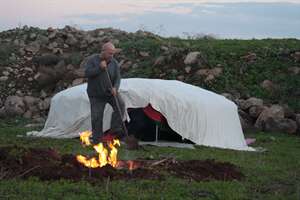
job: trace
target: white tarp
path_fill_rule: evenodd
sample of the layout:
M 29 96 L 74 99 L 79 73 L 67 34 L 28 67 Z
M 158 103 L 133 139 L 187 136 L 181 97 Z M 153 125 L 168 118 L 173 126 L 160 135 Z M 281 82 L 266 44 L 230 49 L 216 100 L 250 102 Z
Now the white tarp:
M 122 79 L 120 89 L 120 94 L 124 100 L 126 108 L 131 108 L 146 107 L 149 103 L 166 118 L 170 127 L 181 136 L 201 145 L 240 150 L 253 150 L 253 148 L 247 146 L 242 130 L 236 105 L 231 101 L 222 96 L 207 90 L 178 81 L 172 80 L 146 79 L 132 78 L 130 79 Z M 49 114 L 44 129 L 40 132 L 34 132 L 27 134 L 35 136 L 61 138 L 69 138 L 78 137 L 79 133 L 82 131 L 91 129 L 90 114 L 90 106 L 86 90 L 86 84 L 76 86 L 60 92 L 52 98 Z M 110 128 L 110 121 L 112 109 L 107 103 L 104 114 L 103 125 L 104 131 Z

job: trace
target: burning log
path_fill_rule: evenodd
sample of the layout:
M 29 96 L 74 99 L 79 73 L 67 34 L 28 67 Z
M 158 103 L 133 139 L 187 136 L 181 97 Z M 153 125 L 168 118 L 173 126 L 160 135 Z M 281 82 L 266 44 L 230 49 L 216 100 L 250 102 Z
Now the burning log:
M 153 167 L 161 164 L 168 161 L 172 161 L 172 163 L 175 163 L 175 158 L 171 157 L 172 158 L 166 158 L 155 162 L 150 165 L 150 167 Z

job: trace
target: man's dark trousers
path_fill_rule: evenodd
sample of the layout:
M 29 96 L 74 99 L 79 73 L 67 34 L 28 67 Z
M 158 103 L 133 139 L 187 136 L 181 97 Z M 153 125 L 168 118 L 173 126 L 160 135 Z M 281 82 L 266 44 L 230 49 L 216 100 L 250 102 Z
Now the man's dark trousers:
M 111 130 L 119 134 L 122 130 L 122 120 L 120 116 L 115 100 L 116 99 L 112 96 L 109 97 L 100 97 L 102 98 L 94 97 L 89 97 L 91 108 L 91 113 L 92 131 L 92 135 L 93 143 L 98 143 L 100 142 L 100 138 L 103 134 L 103 117 L 105 105 L 108 103 L 112 106 L 113 110 L 111 122 Z M 118 100 L 121 112 L 121 115 L 124 116 L 125 109 L 125 105 L 123 100 L 122 99 L 119 94 L 116 97 L 117 101 Z

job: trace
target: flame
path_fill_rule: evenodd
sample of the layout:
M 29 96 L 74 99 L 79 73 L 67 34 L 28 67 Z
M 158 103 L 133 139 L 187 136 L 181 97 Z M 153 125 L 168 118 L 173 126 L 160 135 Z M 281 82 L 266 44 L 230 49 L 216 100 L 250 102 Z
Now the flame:
M 91 144 L 90 140 L 89 139 L 90 135 L 91 137 L 92 132 L 90 131 L 85 131 L 81 133 L 80 134 L 80 139 L 83 145 L 90 146 Z
M 105 147 L 106 146 L 102 143 L 93 146 L 93 147 L 98 154 L 98 160 L 96 157 L 88 158 L 84 156 L 80 155 L 77 155 L 76 158 L 78 162 L 89 168 L 95 168 L 102 167 L 108 164 L 114 167 L 116 167 L 118 162 L 117 157 L 118 150 L 117 150 L 116 146 L 120 146 L 120 141 L 116 139 L 107 143 L 107 147 L 109 147 L 109 149 Z M 81 133 L 80 134 L 80 139 L 83 145 L 88 146 L 92 145 L 89 139 L 92 133 L 93 132 L 89 131 L 85 131 Z
M 132 160 L 128 160 L 127 162 L 128 168 L 131 172 L 132 171 L 140 167 L 140 163 Z
M 131 169 L 131 172 L 134 168 L 134 163 L 135 162 L 131 161 L 126 162 L 128 163 L 128 167 L 130 171 Z

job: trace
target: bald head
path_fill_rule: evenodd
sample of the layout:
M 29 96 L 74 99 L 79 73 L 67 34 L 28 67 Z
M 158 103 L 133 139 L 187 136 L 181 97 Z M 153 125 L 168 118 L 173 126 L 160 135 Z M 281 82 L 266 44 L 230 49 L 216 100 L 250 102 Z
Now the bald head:
M 108 62 L 112 59 L 114 54 L 115 54 L 117 50 L 114 45 L 110 42 L 106 42 L 108 43 L 103 44 L 101 54 L 102 58 Z
M 115 47 L 111 42 L 108 42 L 102 45 L 102 51 L 112 50 L 115 51 L 116 50 Z

